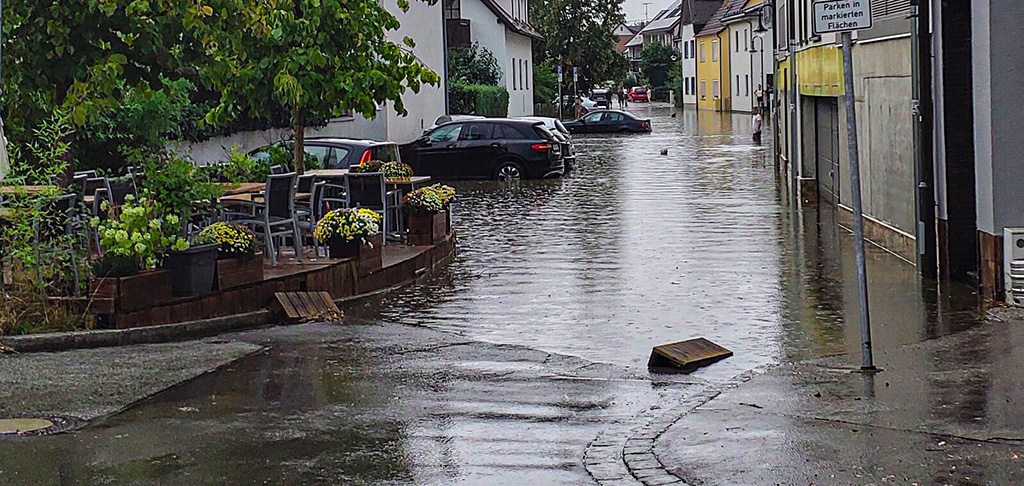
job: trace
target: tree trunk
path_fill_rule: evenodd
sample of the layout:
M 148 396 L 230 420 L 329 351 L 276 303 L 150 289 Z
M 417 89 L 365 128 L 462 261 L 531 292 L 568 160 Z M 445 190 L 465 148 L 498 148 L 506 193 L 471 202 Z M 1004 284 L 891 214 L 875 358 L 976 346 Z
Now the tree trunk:
M 293 162 L 294 170 L 300 175 L 304 174 L 305 167 L 304 164 L 304 109 L 296 109 L 293 114 L 294 147 L 293 158 Z

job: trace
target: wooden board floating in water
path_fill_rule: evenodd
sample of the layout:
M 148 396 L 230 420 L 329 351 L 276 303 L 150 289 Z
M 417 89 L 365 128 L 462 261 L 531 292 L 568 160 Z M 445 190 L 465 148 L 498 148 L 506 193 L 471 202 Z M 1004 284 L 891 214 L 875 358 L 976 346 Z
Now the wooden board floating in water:
M 731 351 L 704 338 L 696 338 L 683 341 L 661 345 L 654 347 L 648 364 L 648 368 L 676 369 L 685 372 L 690 372 L 702 367 L 734 355 Z
M 290 321 L 307 322 L 340 320 L 344 314 L 338 309 L 329 293 L 325 291 L 320 292 L 280 292 L 274 293 L 277 301 Z

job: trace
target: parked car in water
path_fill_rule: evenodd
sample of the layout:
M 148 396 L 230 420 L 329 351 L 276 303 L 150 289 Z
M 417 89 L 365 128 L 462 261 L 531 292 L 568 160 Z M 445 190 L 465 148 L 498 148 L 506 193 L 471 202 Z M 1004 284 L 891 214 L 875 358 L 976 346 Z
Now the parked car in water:
M 650 119 L 641 119 L 628 112 L 617 110 L 601 110 L 592 112 L 575 120 L 564 123 L 565 127 L 573 134 L 582 133 L 646 133 L 652 131 Z
M 591 92 L 590 99 L 595 102 L 596 107 L 601 108 L 611 108 L 611 104 L 613 93 L 608 90 L 602 89 L 596 89 Z
M 558 138 L 561 145 L 561 150 L 566 172 L 574 169 L 576 157 L 575 148 L 570 132 L 558 118 L 530 116 L 528 117 L 520 117 L 520 119 L 539 121 L 543 123 L 548 130 Z
M 401 161 L 398 145 L 393 142 L 385 142 L 329 137 L 311 137 L 304 140 L 304 150 L 307 160 L 313 159 L 318 167 L 329 169 L 345 169 L 364 161 L 377 160 L 384 162 Z M 287 140 L 251 151 L 248 156 L 257 160 L 267 160 L 271 158 L 270 147 L 280 147 L 291 153 L 294 146 L 292 140 Z
M 562 96 L 562 105 L 563 113 L 567 116 L 571 116 L 575 114 L 576 99 L 571 95 L 567 94 Z M 584 114 L 595 109 L 598 109 L 596 102 L 585 96 L 581 96 L 582 102 L 582 113 Z M 557 99 L 552 102 L 554 106 L 558 107 L 558 101 Z
M 402 160 L 414 168 L 415 174 L 428 175 L 436 179 L 489 179 L 508 180 L 524 178 L 538 178 L 558 176 L 564 174 L 564 164 L 560 144 L 556 136 L 539 121 L 518 119 L 487 118 L 482 119 L 445 123 L 413 142 L 400 146 Z
M 649 96 L 649 90 L 644 87 L 632 87 L 628 93 L 629 101 L 634 102 L 640 102 L 638 101 L 648 102 L 650 101 Z

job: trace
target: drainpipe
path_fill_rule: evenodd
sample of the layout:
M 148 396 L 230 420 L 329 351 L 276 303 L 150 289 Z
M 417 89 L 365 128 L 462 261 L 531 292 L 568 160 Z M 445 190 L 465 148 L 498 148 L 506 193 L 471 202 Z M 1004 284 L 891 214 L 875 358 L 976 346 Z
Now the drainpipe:
M 724 98 L 725 100 L 724 81 L 722 66 L 724 63 L 723 49 L 722 48 L 723 44 L 720 32 L 715 35 L 719 41 L 719 50 L 718 61 L 720 73 L 719 74 L 719 95 L 720 109 L 717 111 L 724 111 Z
M 778 57 L 776 52 L 778 47 L 777 26 L 777 13 L 775 0 L 770 0 L 771 16 L 772 20 L 771 24 L 773 45 L 772 54 L 773 81 L 771 102 L 776 105 L 778 104 L 778 87 L 779 83 L 778 74 Z M 778 123 L 778 111 L 776 111 L 773 118 L 774 122 L 773 128 L 774 154 L 774 162 L 776 170 L 779 168 L 779 160 L 780 150 L 779 143 L 780 127 Z
M 790 77 L 789 84 L 791 95 L 788 100 L 790 104 L 789 111 L 790 133 L 789 140 L 790 144 L 789 171 L 789 178 L 791 186 L 791 193 L 794 198 L 794 204 L 800 200 L 796 195 L 799 189 L 797 185 L 797 167 L 799 146 L 797 134 L 799 129 L 797 119 L 799 91 L 797 73 L 797 49 L 795 3 L 791 1 L 787 3 L 790 7 L 789 12 L 789 57 Z
M 441 5 L 442 31 L 443 61 L 444 61 L 443 72 L 444 94 L 444 109 L 446 115 L 450 115 L 449 98 L 449 85 L 448 60 L 449 53 L 448 53 L 447 20 L 445 16 L 445 9 L 442 1 Z
M 935 279 L 937 275 L 937 254 L 934 177 L 932 82 L 931 63 L 930 5 L 929 0 L 912 0 L 911 10 L 912 28 L 912 63 L 913 91 L 912 110 L 914 122 L 914 161 L 916 188 L 915 206 L 917 218 L 917 265 L 919 274 L 923 277 Z

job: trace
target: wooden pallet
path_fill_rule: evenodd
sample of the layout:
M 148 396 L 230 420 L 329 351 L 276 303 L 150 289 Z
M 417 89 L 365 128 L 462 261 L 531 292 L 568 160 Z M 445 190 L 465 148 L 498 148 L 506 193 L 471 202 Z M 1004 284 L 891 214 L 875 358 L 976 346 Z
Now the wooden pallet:
M 290 321 L 302 322 L 338 321 L 343 317 L 343 313 L 335 304 L 330 294 L 324 290 L 319 292 L 279 292 L 275 293 L 276 300 Z
M 697 338 L 684 341 L 666 344 L 654 347 L 648 364 L 648 368 L 675 369 L 685 372 L 689 372 L 698 368 L 729 357 L 733 355 L 731 351 L 704 338 Z

